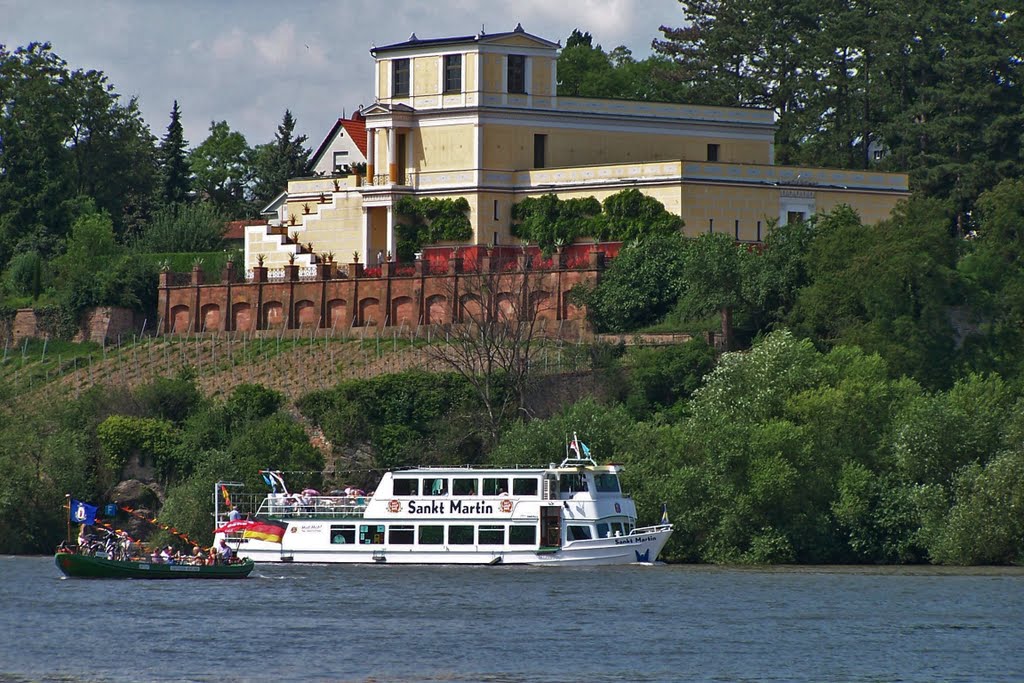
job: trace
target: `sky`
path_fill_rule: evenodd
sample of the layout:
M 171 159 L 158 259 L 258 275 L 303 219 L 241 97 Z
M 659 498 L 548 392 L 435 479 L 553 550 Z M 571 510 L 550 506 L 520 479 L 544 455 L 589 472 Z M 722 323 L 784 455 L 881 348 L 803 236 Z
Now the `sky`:
M 623 44 L 638 58 L 646 57 L 661 25 L 680 26 L 683 14 L 678 0 L 460 0 L 295 0 L 286 3 L 255 0 L 0 0 L 0 43 L 10 49 L 47 40 L 72 69 L 101 70 L 122 97 L 137 97 L 143 117 L 158 138 L 165 134 L 173 101 L 178 100 L 187 142 L 194 148 L 207 137 L 211 122 L 224 120 L 253 146 L 271 141 L 287 108 L 297 120 L 297 133 L 308 135 L 307 145 L 315 150 L 337 119 L 373 102 L 371 47 L 405 41 L 414 31 L 420 39 L 510 31 L 520 22 L 527 32 L 562 43 L 575 27 L 589 32 L 606 51 Z

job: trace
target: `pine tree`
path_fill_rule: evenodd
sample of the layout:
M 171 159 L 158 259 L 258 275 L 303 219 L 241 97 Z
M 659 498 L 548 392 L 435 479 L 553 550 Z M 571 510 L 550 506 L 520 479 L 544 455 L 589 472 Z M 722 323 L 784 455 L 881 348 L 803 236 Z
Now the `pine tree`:
M 253 197 L 259 209 L 287 188 L 287 183 L 290 178 L 299 177 L 305 173 L 311 151 L 304 146 L 308 136 L 302 135 L 293 137 L 296 122 L 290 111 L 286 109 L 282 122 L 278 127 L 274 141 L 257 147 L 255 157 Z
M 175 204 L 184 202 L 188 200 L 191 188 L 191 174 L 186 151 L 188 143 L 184 138 L 178 103 L 175 99 L 171 113 L 171 120 L 160 146 L 160 160 L 163 177 L 163 199 L 168 204 Z

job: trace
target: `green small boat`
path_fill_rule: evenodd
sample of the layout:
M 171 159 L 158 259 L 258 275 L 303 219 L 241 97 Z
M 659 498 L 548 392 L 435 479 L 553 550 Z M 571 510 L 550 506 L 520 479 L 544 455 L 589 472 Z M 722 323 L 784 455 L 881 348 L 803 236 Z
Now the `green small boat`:
M 124 578 L 147 579 L 240 579 L 248 577 L 254 567 L 253 561 L 248 559 L 235 564 L 199 565 L 154 563 L 147 561 L 134 561 L 112 560 L 97 556 L 58 552 L 55 556 L 55 564 L 67 577 L 84 578 Z

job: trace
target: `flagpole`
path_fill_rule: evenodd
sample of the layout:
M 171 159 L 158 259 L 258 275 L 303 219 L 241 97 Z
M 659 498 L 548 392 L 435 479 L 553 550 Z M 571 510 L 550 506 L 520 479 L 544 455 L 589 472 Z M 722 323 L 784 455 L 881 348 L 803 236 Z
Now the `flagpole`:
M 65 493 L 65 509 L 67 514 L 65 515 L 66 523 L 66 543 L 70 544 L 71 540 L 70 504 L 70 494 Z

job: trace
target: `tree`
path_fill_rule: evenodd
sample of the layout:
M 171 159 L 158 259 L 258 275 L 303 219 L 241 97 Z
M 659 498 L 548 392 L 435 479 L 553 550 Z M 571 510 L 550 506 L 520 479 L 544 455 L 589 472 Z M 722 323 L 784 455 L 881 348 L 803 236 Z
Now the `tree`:
M 188 161 L 187 150 L 187 142 L 184 137 L 180 111 L 177 100 L 175 100 L 170 114 L 170 121 L 165 135 L 161 142 L 159 152 L 160 164 L 163 186 L 163 202 L 168 205 L 182 204 L 191 198 L 192 176 Z
M 578 286 L 572 290 L 572 296 L 587 306 L 588 316 L 599 330 L 617 332 L 629 331 L 658 322 L 674 307 L 679 296 L 687 241 L 681 234 L 658 235 L 626 244 L 602 276 L 596 287 L 590 288 Z
M 96 207 L 109 213 L 117 235 L 136 229 L 139 221 L 146 216 L 153 183 L 152 140 L 133 99 L 125 106 L 102 72 L 73 70 L 44 43 L 32 43 L 11 53 L 0 45 L 0 264 L 5 264 L 13 253 L 35 251 L 45 259 L 60 251 L 61 242 L 77 218 Z
M 210 201 L 197 202 L 169 205 L 157 211 L 137 241 L 136 246 L 140 251 L 151 253 L 202 252 L 214 251 L 222 248 L 226 221 L 226 215 Z
M 683 320 L 698 320 L 717 310 L 721 312 L 721 329 L 726 350 L 731 350 L 733 337 L 732 320 L 733 310 L 744 303 L 743 275 L 745 271 L 742 261 L 753 257 L 746 247 L 736 244 L 732 237 L 721 233 L 701 235 L 690 241 L 685 253 L 680 282 L 679 297 L 675 313 Z
M 311 152 L 305 145 L 308 137 L 304 135 L 294 136 L 296 122 L 290 111 L 286 109 L 282 121 L 272 142 L 257 146 L 253 151 L 253 200 L 258 208 L 262 208 L 287 188 L 288 179 L 304 176 Z
M 532 360 L 536 350 L 535 342 L 541 316 L 551 304 L 550 298 L 543 289 L 540 275 L 524 270 L 509 271 L 476 272 L 449 279 L 445 295 L 455 316 L 451 326 L 434 330 L 439 342 L 427 347 L 428 354 L 433 361 L 463 377 L 473 389 L 484 409 L 491 441 L 496 441 L 504 424 L 514 417 L 528 415 L 527 393 L 533 374 Z
M 195 179 L 195 188 L 202 198 L 210 202 L 222 213 L 229 216 L 238 216 L 242 214 L 248 177 L 248 162 L 251 152 L 243 135 L 230 129 L 226 121 L 211 122 L 209 136 L 189 154 L 189 164 Z

